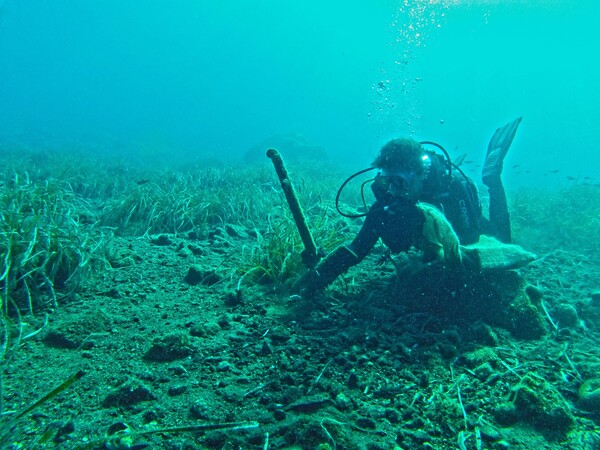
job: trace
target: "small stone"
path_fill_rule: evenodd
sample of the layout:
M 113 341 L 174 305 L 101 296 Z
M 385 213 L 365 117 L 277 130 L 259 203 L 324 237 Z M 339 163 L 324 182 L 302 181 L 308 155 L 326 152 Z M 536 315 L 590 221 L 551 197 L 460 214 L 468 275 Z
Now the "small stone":
M 476 350 L 461 355 L 460 360 L 462 362 L 468 367 L 473 368 L 480 366 L 485 363 L 493 365 L 498 361 L 498 357 L 496 353 L 492 348 L 487 347 L 483 347 Z
M 234 307 L 243 304 L 244 300 L 244 296 L 241 289 L 236 289 L 235 291 L 231 291 L 226 293 L 224 297 L 224 302 L 226 306 L 230 307 Z
M 94 308 L 86 314 L 76 315 L 60 322 L 60 326 L 56 328 L 49 326 L 42 339 L 45 344 L 52 347 L 89 350 L 94 347 L 94 339 L 89 338 L 95 334 L 112 332 L 115 320 L 115 318 L 108 315 L 103 309 L 98 308 Z M 93 320 L 88 319 L 93 316 Z
M 349 389 L 354 389 L 358 387 L 358 377 L 356 373 L 355 372 L 351 372 L 348 377 L 347 385 Z
M 493 329 L 488 325 L 481 322 L 478 322 L 472 326 L 470 330 L 472 334 L 474 339 L 478 342 L 484 345 L 491 347 L 496 347 L 499 343 L 499 339 L 497 335 Z
M 280 381 L 281 383 L 287 385 L 292 386 L 295 384 L 295 380 L 293 376 L 289 373 L 284 373 L 280 379 Z
M 425 389 L 429 387 L 430 382 L 428 373 L 424 371 L 419 378 L 419 386 L 421 389 Z
M 143 415 L 143 420 L 145 424 L 146 424 L 157 421 L 159 417 L 158 413 L 156 411 L 152 410 L 147 410 Z
M 596 413 L 600 413 L 600 378 L 592 378 L 585 381 L 580 387 L 578 391 L 578 405 L 583 409 L 587 411 Z
M 161 235 L 151 238 L 150 242 L 154 245 L 161 246 L 168 246 L 173 245 L 173 240 L 168 235 L 162 234 Z
M 384 413 L 384 417 L 392 424 L 396 424 L 400 422 L 400 417 L 399 413 L 395 409 L 389 408 L 387 409 L 386 409 Z
M 194 264 L 188 268 L 188 271 L 184 278 L 184 280 L 187 284 L 194 285 L 202 284 L 207 286 L 211 286 L 221 281 L 221 277 L 213 270 L 207 270 L 198 264 Z
M 373 419 L 364 417 L 361 417 L 356 420 L 356 424 L 359 428 L 368 429 L 375 429 L 376 427 L 376 423 Z
M 186 370 L 183 366 L 179 365 L 173 365 L 168 368 L 168 371 L 178 376 L 184 375 L 187 371 Z
M 488 441 L 494 442 L 498 441 L 502 439 L 502 435 L 499 430 L 489 425 L 484 425 L 481 429 L 481 434 L 484 439 Z
M 168 395 L 173 397 L 176 396 L 181 395 L 187 391 L 187 386 L 185 385 L 175 385 L 177 386 L 173 386 L 169 387 L 168 391 Z
M 373 349 L 377 348 L 379 345 L 379 340 L 377 336 L 378 335 L 373 334 L 372 335 L 368 335 L 365 340 L 365 344 L 366 348 Z
M 347 397 L 344 393 L 339 393 L 335 398 L 335 405 L 338 410 L 342 411 L 346 411 L 351 409 L 353 405 L 351 399 Z
M 56 443 L 61 443 L 68 439 L 70 434 L 75 431 L 75 426 L 74 422 L 70 420 L 65 423 L 61 424 L 58 428 L 57 432 L 53 440 Z
M 107 395 L 103 403 L 107 407 L 121 406 L 125 407 L 130 406 L 143 401 L 155 400 L 156 398 L 147 387 L 140 383 L 132 382 L 118 388 Z
M 568 328 L 578 327 L 580 323 L 579 317 L 577 311 L 573 305 L 569 304 L 561 304 L 555 309 L 554 314 L 554 318 L 558 325 L 562 327 L 570 327 Z
M 492 412 L 494 418 L 498 424 L 505 426 L 511 425 L 516 423 L 519 419 L 519 414 L 514 404 L 509 402 L 505 402 L 497 405 Z
M 54 347 L 58 348 L 75 349 L 79 347 L 79 343 L 70 336 L 60 330 L 50 329 L 45 335 L 43 339 L 45 344 Z
M 195 256 L 200 256 L 204 254 L 204 250 L 199 246 L 195 244 L 189 244 L 187 248 L 188 248 L 191 253 Z
M 194 285 L 200 284 L 205 273 L 199 265 L 193 265 L 188 268 L 188 272 L 184 278 L 184 280 L 187 284 Z
M 231 324 L 229 319 L 227 316 L 225 316 L 221 318 L 217 322 L 221 329 L 227 329 L 231 328 Z
M 117 299 L 122 298 L 123 298 L 123 296 L 116 287 L 112 287 L 107 291 L 103 293 L 103 294 L 108 297 Z
M 177 256 L 181 258 L 189 258 L 192 256 L 192 252 L 188 249 L 187 248 L 183 248 L 177 252 Z
M 210 418 L 209 413 L 209 408 L 203 400 L 196 400 L 192 405 L 190 409 L 191 414 L 193 418 L 198 419 L 208 420 Z
M 412 420 L 408 420 L 403 424 L 405 428 L 410 429 L 422 429 L 425 425 L 425 423 L 422 418 L 418 417 L 414 417 Z
M 301 401 L 296 402 L 288 406 L 287 406 L 286 410 L 307 413 L 311 413 L 323 408 L 331 404 L 331 399 L 327 396 L 323 396 L 319 395 L 319 396 L 308 397 L 304 397 Z
M 239 238 L 248 236 L 245 232 L 242 227 L 229 224 L 225 224 L 225 231 L 229 236 Z
M 532 285 L 528 285 L 525 287 L 525 291 L 528 296 L 532 302 L 537 304 L 541 300 L 543 296 L 543 292 L 542 289 L 536 286 Z
M 226 361 L 222 361 L 218 363 L 216 369 L 219 372 L 225 372 L 230 370 L 231 369 L 231 365 Z
M 475 374 L 477 378 L 481 381 L 484 381 L 488 379 L 494 372 L 494 370 L 489 362 L 485 362 L 487 363 L 482 364 L 474 369 Z
M 187 233 L 187 237 L 189 240 L 196 241 L 201 241 L 207 239 L 208 237 L 209 230 L 205 227 L 197 227 L 193 230 L 192 230 Z
M 184 358 L 192 354 L 193 348 L 189 341 L 189 335 L 181 333 L 173 333 L 163 337 L 155 339 L 151 347 L 145 355 L 145 359 L 153 361 L 172 361 L 178 359 Z
M 273 413 L 274 418 L 278 421 L 282 421 L 285 420 L 287 415 L 285 411 L 280 409 L 276 409 Z
M 527 374 L 513 390 L 515 397 L 515 405 L 521 418 L 540 428 L 548 428 L 563 432 L 569 429 L 574 422 L 574 418 L 570 409 L 565 400 L 555 386 L 543 379 Z
M 217 322 L 211 321 L 200 324 L 193 324 L 190 329 L 190 335 L 197 337 L 205 337 L 214 335 L 218 333 L 222 329 Z
M 268 355 L 273 353 L 273 350 L 270 343 L 268 339 L 265 339 L 263 342 L 260 353 L 263 355 Z
M 453 344 L 448 342 L 442 342 L 437 345 L 437 347 L 439 352 L 442 357 L 446 359 L 451 359 L 455 357 L 458 351 L 457 347 Z
M 424 430 L 416 430 L 412 435 L 415 440 L 416 441 L 424 445 L 426 443 L 431 440 L 431 436 Z

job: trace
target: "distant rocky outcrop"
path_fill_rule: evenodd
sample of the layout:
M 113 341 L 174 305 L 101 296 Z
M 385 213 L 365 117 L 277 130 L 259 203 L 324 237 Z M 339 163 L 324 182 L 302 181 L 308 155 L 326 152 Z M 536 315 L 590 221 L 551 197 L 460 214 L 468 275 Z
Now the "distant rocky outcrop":
M 273 147 L 281 153 L 285 161 L 292 162 L 321 161 L 327 160 L 327 156 L 325 148 L 315 144 L 302 135 L 297 133 L 286 133 L 272 136 L 261 141 L 245 152 L 244 157 L 244 162 L 253 164 L 258 163 L 267 162 L 266 151 Z

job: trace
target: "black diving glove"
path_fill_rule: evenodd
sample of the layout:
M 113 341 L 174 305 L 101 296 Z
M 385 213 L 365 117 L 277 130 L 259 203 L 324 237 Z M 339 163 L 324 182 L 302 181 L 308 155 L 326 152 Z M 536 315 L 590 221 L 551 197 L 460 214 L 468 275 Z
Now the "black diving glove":
M 311 269 L 298 280 L 295 284 L 293 289 L 296 294 L 303 298 L 309 298 L 313 297 L 316 293 L 324 288 L 321 280 L 321 276 L 319 272 L 315 269 Z
M 294 289 L 302 297 L 309 298 L 313 296 L 319 291 L 324 289 L 349 268 L 359 262 L 358 256 L 346 246 L 341 246 L 326 257 L 313 269 L 308 272 L 295 284 Z

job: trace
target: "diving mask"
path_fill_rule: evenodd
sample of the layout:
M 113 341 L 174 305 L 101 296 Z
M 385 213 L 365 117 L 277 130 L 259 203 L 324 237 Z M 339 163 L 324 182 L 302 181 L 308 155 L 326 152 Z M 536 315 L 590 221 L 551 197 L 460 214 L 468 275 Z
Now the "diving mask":
M 372 189 L 375 196 L 378 200 L 382 200 L 392 198 L 398 198 L 411 199 L 415 198 L 422 183 L 416 182 L 418 178 L 415 172 L 406 170 L 393 170 L 381 169 L 375 178 L 372 185 Z

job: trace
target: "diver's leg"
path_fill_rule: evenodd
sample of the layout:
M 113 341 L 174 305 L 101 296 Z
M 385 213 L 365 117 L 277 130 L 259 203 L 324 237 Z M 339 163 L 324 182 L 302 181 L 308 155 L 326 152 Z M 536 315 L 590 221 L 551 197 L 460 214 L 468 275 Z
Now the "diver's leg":
M 501 241 L 507 243 L 511 242 L 511 238 L 510 219 L 505 191 L 501 180 L 501 176 L 503 165 L 503 161 L 513 140 L 514 136 L 522 118 L 520 117 L 501 128 L 497 129 L 489 143 L 485 161 L 482 173 L 482 181 L 488 187 L 490 199 L 489 214 L 489 220 L 494 232 L 493 234 Z
M 506 196 L 502 183 L 498 176 L 496 182 L 488 184 L 489 200 L 489 220 L 495 237 L 502 242 L 507 243 L 511 243 L 511 227 Z

